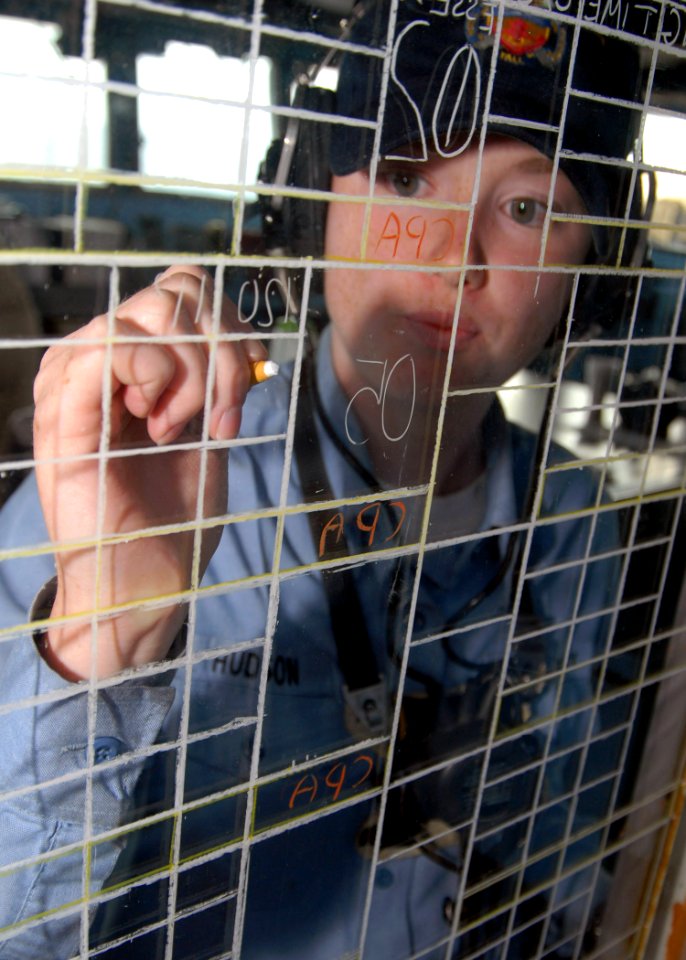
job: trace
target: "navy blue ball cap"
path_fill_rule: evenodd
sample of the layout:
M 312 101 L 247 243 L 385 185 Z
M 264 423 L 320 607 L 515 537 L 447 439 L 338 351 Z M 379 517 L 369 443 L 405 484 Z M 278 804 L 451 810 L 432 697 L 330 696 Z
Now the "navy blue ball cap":
M 472 144 L 478 144 L 483 123 L 489 131 L 525 141 L 550 158 L 559 155 L 561 166 L 578 190 L 591 216 L 602 218 L 623 216 L 629 173 L 615 162 L 626 158 L 633 148 L 639 130 L 642 82 L 637 45 L 629 32 L 625 38 L 599 31 L 587 22 L 552 15 L 547 6 L 530 4 L 506 7 L 500 17 L 497 3 L 446 4 L 430 0 L 401 0 L 390 41 L 389 36 L 390 1 L 378 0 L 367 7 L 353 29 L 350 40 L 371 52 L 349 52 L 343 58 L 337 93 L 337 112 L 341 118 L 376 122 L 380 117 L 381 93 L 386 88 L 379 143 L 382 158 L 404 153 L 417 158 L 430 155 L 456 156 Z M 332 131 L 330 162 L 333 174 L 344 175 L 371 165 L 376 133 L 373 125 L 338 123 Z M 607 230 L 598 224 L 593 231 L 597 256 L 606 256 L 611 243 Z

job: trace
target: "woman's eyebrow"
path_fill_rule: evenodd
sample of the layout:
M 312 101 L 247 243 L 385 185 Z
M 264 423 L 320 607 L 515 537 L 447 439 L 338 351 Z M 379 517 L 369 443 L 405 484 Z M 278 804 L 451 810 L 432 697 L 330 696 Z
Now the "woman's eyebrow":
M 519 172 L 528 173 L 539 173 L 548 175 L 552 173 L 553 166 L 549 158 L 542 155 L 523 158 L 513 164 L 513 168 Z

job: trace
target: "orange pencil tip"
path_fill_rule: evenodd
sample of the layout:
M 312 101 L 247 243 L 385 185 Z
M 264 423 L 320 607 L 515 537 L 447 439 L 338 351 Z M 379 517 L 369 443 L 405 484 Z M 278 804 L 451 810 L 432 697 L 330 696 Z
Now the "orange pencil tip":
M 263 382 L 279 373 L 279 369 L 278 364 L 270 360 L 263 361 L 255 361 L 251 363 L 251 386 Z

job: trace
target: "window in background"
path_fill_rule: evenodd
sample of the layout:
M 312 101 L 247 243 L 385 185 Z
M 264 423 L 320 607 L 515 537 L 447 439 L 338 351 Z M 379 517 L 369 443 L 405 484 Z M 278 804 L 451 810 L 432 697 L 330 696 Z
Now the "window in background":
M 686 164 L 683 147 L 686 135 L 686 116 L 663 113 L 647 112 L 643 140 L 643 158 L 645 163 L 655 168 L 656 188 L 656 201 L 652 219 L 654 224 L 650 231 L 650 241 L 653 247 L 658 248 L 683 251 L 686 241 Z
M 220 57 L 208 47 L 178 42 L 168 43 L 163 56 L 141 55 L 136 62 L 139 88 L 139 126 L 141 134 L 140 166 L 143 174 L 184 181 L 196 185 L 205 192 L 224 191 L 241 182 L 254 183 L 260 163 L 273 136 L 271 114 L 263 109 L 247 110 L 246 105 L 268 106 L 270 102 L 270 64 L 266 58 L 259 58 L 252 63 L 233 57 Z M 241 172 L 241 164 L 245 162 L 245 174 Z
M 658 199 L 663 200 L 671 199 L 686 203 L 686 157 L 684 153 L 684 146 L 686 135 L 686 117 L 652 113 L 646 114 L 643 142 L 643 153 L 645 162 L 657 168 Z
M 98 169 L 106 165 L 108 135 L 107 118 L 106 72 L 104 63 L 63 55 L 59 48 L 60 29 L 58 25 L 0 16 L 0 128 L 4 132 L 0 142 L 0 164 L 31 168 L 52 167 Z

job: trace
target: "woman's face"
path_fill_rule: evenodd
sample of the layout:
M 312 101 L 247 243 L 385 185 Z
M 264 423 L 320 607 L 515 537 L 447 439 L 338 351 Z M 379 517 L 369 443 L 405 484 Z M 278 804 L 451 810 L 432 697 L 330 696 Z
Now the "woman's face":
M 349 394 L 379 376 L 374 364 L 392 364 L 410 355 L 416 390 L 428 389 L 437 376 L 443 377 L 455 321 L 456 332 L 450 384 L 452 389 L 498 386 L 538 355 L 568 303 L 573 276 L 569 268 L 583 263 L 590 245 L 590 227 L 578 219 L 587 212 L 579 195 L 565 174 L 558 169 L 551 198 L 552 163 L 527 143 L 495 136 L 486 142 L 480 162 L 477 147 L 454 158 L 435 157 L 423 162 L 381 160 L 372 190 L 369 170 L 333 178 L 332 188 L 336 196 L 328 211 L 325 251 L 331 267 L 326 270 L 325 296 L 332 327 L 333 364 L 340 383 Z M 397 366 L 393 382 L 399 395 L 409 387 L 400 371 L 411 369 L 408 361 Z

